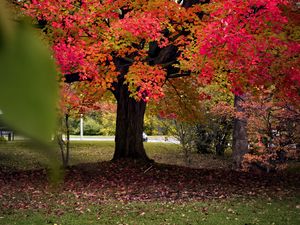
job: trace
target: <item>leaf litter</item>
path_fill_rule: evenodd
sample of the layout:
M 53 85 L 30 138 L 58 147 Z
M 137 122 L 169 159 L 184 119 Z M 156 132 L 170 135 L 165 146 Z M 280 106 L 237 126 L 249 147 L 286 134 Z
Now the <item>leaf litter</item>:
M 10 171 L 4 171 L 0 169 L 0 212 L 7 212 L 14 210 L 26 209 L 35 210 L 43 210 L 57 215 L 61 215 L 67 210 L 71 210 L 80 214 L 90 211 L 90 206 L 97 205 L 102 205 L 108 202 L 115 202 L 128 203 L 140 201 L 145 202 L 153 201 L 168 202 L 178 202 L 182 204 L 189 201 L 204 201 L 210 199 L 227 199 L 233 197 L 261 196 L 267 198 L 283 197 L 292 194 L 299 193 L 300 181 L 300 174 L 253 174 L 228 170 L 208 169 L 196 169 L 172 165 L 158 164 L 157 163 L 147 164 L 136 161 L 125 160 L 114 162 L 104 162 L 85 164 L 81 164 L 71 167 L 65 171 L 65 177 L 58 188 L 54 189 L 48 180 L 46 170 Z M 228 213 L 235 214 L 234 210 L 228 209 Z M 206 213 L 206 207 L 201 210 Z M 141 216 L 146 212 L 140 212 Z

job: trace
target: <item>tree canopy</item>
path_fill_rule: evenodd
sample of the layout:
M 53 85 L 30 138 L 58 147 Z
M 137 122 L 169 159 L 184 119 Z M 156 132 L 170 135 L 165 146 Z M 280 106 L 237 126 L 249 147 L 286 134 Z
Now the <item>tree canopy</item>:
M 287 1 L 281 0 L 261 1 L 257 0 L 213 1 L 145 1 L 141 0 L 135 1 L 95 1 L 80 1 L 76 0 L 64 1 L 35 0 L 30 3 L 24 5 L 28 14 L 38 19 L 38 22 L 51 39 L 55 57 L 60 68 L 62 74 L 73 74 L 73 79 L 77 79 L 74 75 L 78 74 L 81 80 L 92 80 L 90 88 L 98 88 L 114 90 L 115 83 L 121 79 L 127 84 L 132 96 L 140 99 L 159 98 L 163 96 L 162 86 L 167 79 L 192 74 L 200 84 L 207 84 L 217 73 L 226 71 L 231 89 L 238 94 L 247 88 L 262 85 L 274 85 L 289 97 L 298 95 L 299 82 L 299 60 L 297 56 L 299 52 L 299 43 L 293 39 L 288 23 L 288 9 L 292 5 Z M 66 79 L 72 80 L 71 76 Z

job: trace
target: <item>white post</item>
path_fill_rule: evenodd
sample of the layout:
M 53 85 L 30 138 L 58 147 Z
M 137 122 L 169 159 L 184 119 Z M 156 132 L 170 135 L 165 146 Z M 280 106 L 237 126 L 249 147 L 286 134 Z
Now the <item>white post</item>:
M 83 138 L 83 114 L 80 114 L 80 140 L 84 139 Z

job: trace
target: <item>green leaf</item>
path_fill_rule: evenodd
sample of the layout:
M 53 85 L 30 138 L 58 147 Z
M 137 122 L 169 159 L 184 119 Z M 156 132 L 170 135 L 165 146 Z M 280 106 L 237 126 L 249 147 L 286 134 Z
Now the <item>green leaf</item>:
M 54 63 L 50 56 L 50 52 L 43 45 L 35 32 L 27 24 L 23 23 L 15 27 L 13 34 L 9 40 L 2 38 L 0 45 L 0 88 L 1 92 L 0 97 L 0 108 L 3 113 L 3 119 L 10 127 L 21 132 L 27 136 L 41 143 L 48 143 L 55 129 L 56 121 L 56 117 L 57 97 L 58 93 L 57 88 L 57 82 L 55 78 L 56 73 Z M 1 21 L 0 26 L 7 23 Z M 0 31 L 6 28 L 1 26 Z

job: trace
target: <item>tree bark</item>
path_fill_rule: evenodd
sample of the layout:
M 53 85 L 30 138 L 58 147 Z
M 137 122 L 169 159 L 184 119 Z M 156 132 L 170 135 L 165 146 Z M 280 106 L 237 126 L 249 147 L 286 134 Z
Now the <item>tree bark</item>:
M 248 121 L 237 118 L 234 119 L 233 136 L 233 155 L 232 153 L 233 161 L 233 165 L 234 169 L 240 169 L 245 154 L 249 153 L 248 148 L 248 147 L 247 126 L 247 122 Z M 245 96 L 235 96 L 234 103 L 235 109 L 236 107 L 237 112 L 243 112 L 243 107 L 242 109 L 241 103 L 245 100 Z
M 142 136 L 144 123 L 144 117 L 146 106 L 146 102 L 142 101 L 144 100 L 137 101 L 133 98 L 130 97 L 130 93 L 126 85 L 121 84 L 115 92 L 115 96 L 117 100 L 117 117 L 116 122 L 115 145 L 115 150 L 113 160 L 128 158 L 133 159 L 139 159 L 145 161 L 150 161 L 144 149 Z

